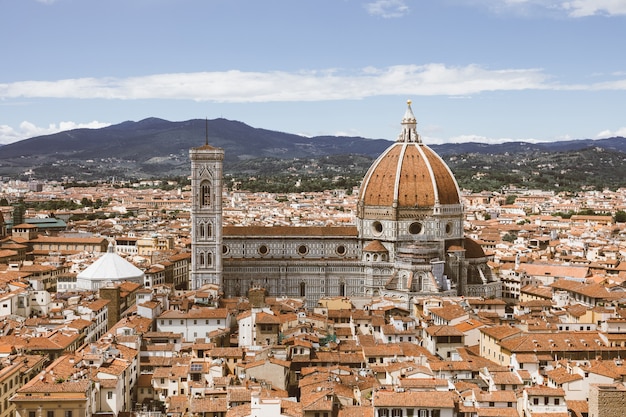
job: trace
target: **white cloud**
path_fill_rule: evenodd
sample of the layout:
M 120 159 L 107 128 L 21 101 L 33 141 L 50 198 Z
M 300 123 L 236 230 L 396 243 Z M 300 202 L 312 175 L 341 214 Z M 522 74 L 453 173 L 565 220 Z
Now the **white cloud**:
M 609 90 L 626 90 L 626 79 L 599 82 L 591 84 L 561 84 L 549 82 L 551 77 L 538 68 L 492 70 L 476 65 L 454 67 L 434 63 L 423 65 L 402 65 L 380 68 L 368 67 L 352 73 L 335 69 L 289 73 L 278 71 L 264 73 L 236 71 L 162 74 L 128 78 L 86 78 L 51 81 L 28 81 L 0 84 L 0 99 L 36 98 L 115 99 L 125 100 L 144 99 L 173 99 L 230 103 L 311 101 L 354 99 L 387 95 L 437 96 L 466 97 L 483 92 L 493 91 L 546 90 L 592 91 Z
M 562 16 L 564 12 L 569 17 L 577 18 L 597 15 L 612 16 L 621 16 L 626 15 L 626 0 L 570 0 L 566 1 L 562 0 L 463 0 L 467 3 L 484 7 L 496 13 L 510 13 L 527 16 L 548 15 L 555 16 Z
M 604 138 L 616 137 L 620 136 L 622 137 L 626 137 L 626 127 L 622 127 L 616 130 L 617 131 L 606 130 L 599 132 L 596 136 L 597 139 Z
M 307 71 L 291 73 L 277 71 L 265 73 L 236 71 L 162 74 L 128 78 L 86 78 L 51 81 L 28 81 L 0 84 L 0 99 L 31 98 L 37 97 L 44 98 L 113 99 L 129 100 L 138 99 L 174 99 L 219 102 L 275 102 L 353 99 L 385 95 L 402 95 L 425 96 L 438 95 L 465 96 L 486 91 L 540 89 L 553 89 L 559 86 L 545 84 L 549 77 L 538 69 L 515 69 L 491 70 L 475 65 L 460 67 L 449 67 L 442 64 L 402 65 L 379 69 L 370 67 L 355 73 L 349 73 L 336 70 Z
M 409 8 L 406 4 L 405 0 L 378 0 L 365 4 L 365 8 L 370 15 L 379 16 L 386 18 L 397 18 L 405 16 L 409 12 Z
M 584 17 L 596 15 L 618 16 L 622 15 L 626 15 L 626 0 L 576 0 L 572 1 L 561 2 L 561 7 L 568 12 L 569 16 L 574 17 Z
M 44 135 L 52 134 L 64 131 L 82 128 L 96 129 L 106 127 L 110 125 L 110 123 L 108 123 L 93 121 L 86 123 L 79 123 L 68 121 L 62 121 L 57 124 L 53 123 L 45 127 L 37 126 L 29 121 L 23 121 L 20 125 L 18 129 L 13 128 L 7 125 L 0 125 L 0 144 L 7 144 L 28 138 Z

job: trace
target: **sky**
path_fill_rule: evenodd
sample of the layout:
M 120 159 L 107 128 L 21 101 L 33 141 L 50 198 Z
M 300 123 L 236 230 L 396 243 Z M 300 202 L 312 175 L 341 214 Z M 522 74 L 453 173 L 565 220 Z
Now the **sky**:
M 626 136 L 626 0 L 147 0 L 0 0 L 0 145 L 32 137 L 83 127 L 95 128 L 153 117 L 174 121 L 223 118 L 240 121 L 251 126 L 307 136 L 338 135 L 395 140 L 409 99 L 424 142 L 432 144 L 474 141 L 493 143 L 517 140 L 534 142 Z

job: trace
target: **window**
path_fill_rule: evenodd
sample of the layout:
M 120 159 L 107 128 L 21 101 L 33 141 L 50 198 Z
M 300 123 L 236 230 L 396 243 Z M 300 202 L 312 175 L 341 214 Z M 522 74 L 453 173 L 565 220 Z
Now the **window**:
M 108 391 L 107 394 L 107 399 L 109 399 L 109 400 L 113 398 L 113 393 L 112 391 Z
M 422 232 L 423 228 L 422 229 L 422 224 L 418 222 L 414 222 L 409 225 L 409 233 L 415 235 L 415 234 L 419 234 Z
M 396 408 L 395 408 L 391 410 L 391 416 L 394 417 L 402 417 L 402 409 Z
M 200 196 L 200 205 L 203 206 L 210 206 L 211 202 L 211 188 L 208 182 L 204 181 L 201 185 L 200 190 L 201 195 Z
M 28 413 L 28 417 L 36 417 L 36 415 L 35 411 L 29 411 Z
M 559 405 L 560 403 L 560 402 L 559 398 L 555 398 L 554 401 L 554 405 Z
M 72 414 L 72 410 L 66 410 L 65 413 L 65 417 L 73 417 Z
M 382 408 L 378 410 L 378 417 L 389 417 L 389 410 L 384 408 Z
M 538 405 L 539 403 L 539 398 L 533 398 L 533 403 L 534 405 Z
M 49 410 L 48 412 L 47 410 L 46 416 L 49 417 L 54 417 L 54 412 L 53 410 Z

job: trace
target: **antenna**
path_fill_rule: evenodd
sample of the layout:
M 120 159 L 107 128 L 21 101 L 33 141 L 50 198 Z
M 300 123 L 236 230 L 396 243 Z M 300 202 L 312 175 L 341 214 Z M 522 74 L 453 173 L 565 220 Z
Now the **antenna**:
M 208 116 L 205 120 L 205 145 L 209 146 L 208 145 Z

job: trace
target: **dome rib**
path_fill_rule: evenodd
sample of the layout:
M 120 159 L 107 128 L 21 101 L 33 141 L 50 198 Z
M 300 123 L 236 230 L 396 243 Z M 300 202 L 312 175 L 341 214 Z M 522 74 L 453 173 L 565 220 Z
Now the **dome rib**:
M 399 206 L 400 203 L 400 183 L 402 179 L 401 177 L 404 158 L 408 144 L 403 142 L 402 148 L 398 157 L 399 162 L 396 167 L 395 179 L 394 184 L 394 203 Z
M 442 158 L 431 149 L 424 145 L 424 152 L 430 154 L 429 160 L 432 168 L 433 166 L 433 177 L 437 177 L 437 189 L 439 200 L 439 204 L 460 204 L 460 191 L 456 180 L 452 172 Z
M 426 157 L 425 153 L 420 145 L 416 145 L 417 150 L 422 156 L 425 162 L 425 164 L 430 176 L 433 193 L 433 206 L 439 204 L 439 192 L 437 184 L 437 179 L 434 174 L 431 162 L 430 164 L 430 159 Z

